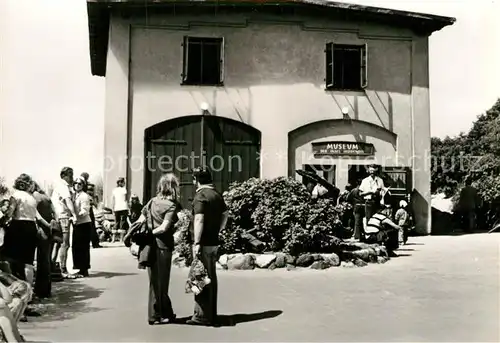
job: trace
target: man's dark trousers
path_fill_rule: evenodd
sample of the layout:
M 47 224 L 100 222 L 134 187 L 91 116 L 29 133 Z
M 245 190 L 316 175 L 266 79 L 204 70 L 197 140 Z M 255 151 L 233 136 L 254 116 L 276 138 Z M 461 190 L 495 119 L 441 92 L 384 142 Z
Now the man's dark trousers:
M 92 226 L 91 233 L 91 239 L 92 245 L 94 248 L 99 247 L 100 243 L 99 240 L 99 236 L 98 236 L 95 224 L 95 217 L 94 215 L 93 208 L 91 205 L 90 209 L 89 214 L 91 221 Z
M 365 216 L 365 205 L 363 204 L 358 204 L 354 205 L 354 238 L 359 240 L 361 239 L 364 232 L 363 219 Z
M 371 218 L 376 212 L 378 208 L 377 204 L 375 201 L 371 200 L 367 200 L 365 204 L 365 215 L 367 220 Z
M 199 258 L 207 270 L 208 276 L 212 282 L 204 288 L 200 294 L 195 296 L 195 304 L 193 320 L 201 323 L 212 324 L 217 324 L 217 299 L 218 287 L 216 271 L 217 253 L 217 246 L 201 246 Z

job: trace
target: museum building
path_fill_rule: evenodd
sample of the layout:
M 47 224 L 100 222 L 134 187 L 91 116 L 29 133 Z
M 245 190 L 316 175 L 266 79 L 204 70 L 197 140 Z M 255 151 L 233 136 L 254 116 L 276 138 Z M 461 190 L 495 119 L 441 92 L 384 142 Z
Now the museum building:
M 321 0 L 203 0 L 127 0 L 87 0 L 92 75 L 106 76 L 104 197 L 107 204 L 118 177 L 125 176 L 129 190 L 147 199 L 154 195 L 157 181 L 163 172 L 173 171 L 180 177 L 182 202 L 187 207 L 194 194 L 190 170 L 204 162 L 213 169 L 216 186 L 224 192 L 233 181 L 243 181 L 251 177 L 272 178 L 283 176 L 301 178 L 295 171 L 300 169 L 313 170 L 341 189 L 365 175 L 365 165 L 376 163 L 382 166 L 383 174 L 394 193 L 411 196 L 418 232 L 430 233 L 430 173 L 429 166 L 430 136 L 428 39 L 432 33 L 454 23 L 454 18 Z

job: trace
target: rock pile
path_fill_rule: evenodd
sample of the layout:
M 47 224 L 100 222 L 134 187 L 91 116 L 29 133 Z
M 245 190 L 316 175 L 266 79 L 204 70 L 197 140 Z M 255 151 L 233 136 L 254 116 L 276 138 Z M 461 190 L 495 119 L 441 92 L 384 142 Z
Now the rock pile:
M 348 268 L 361 267 L 368 265 L 370 263 L 384 263 L 389 260 L 389 256 L 385 247 L 380 245 L 346 241 L 339 244 L 339 249 L 338 253 L 320 254 L 305 253 L 295 257 L 285 253 L 270 253 L 258 254 L 248 253 L 230 254 L 220 256 L 217 266 L 218 269 L 227 270 L 241 270 L 268 269 L 270 270 L 284 268 L 291 270 L 297 268 L 307 268 L 321 270 L 340 266 Z M 174 265 L 181 267 L 185 266 L 184 258 L 178 257 L 174 257 Z

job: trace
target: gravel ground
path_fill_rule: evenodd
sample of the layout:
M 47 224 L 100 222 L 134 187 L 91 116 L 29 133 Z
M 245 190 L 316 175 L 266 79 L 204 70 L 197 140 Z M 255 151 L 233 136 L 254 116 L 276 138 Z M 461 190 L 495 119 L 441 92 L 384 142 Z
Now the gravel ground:
M 500 341 L 499 262 L 500 233 L 474 235 L 413 238 L 399 253 L 400 257 L 391 259 L 388 263 L 360 268 L 333 268 L 321 271 L 303 269 L 290 271 L 283 270 L 223 271 L 219 272 L 219 312 L 235 325 L 218 328 L 191 327 L 184 325 L 148 326 L 146 317 L 148 284 L 145 272 L 136 268 L 136 263 L 123 246 L 92 250 L 92 273 L 89 279 L 72 280 L 55 284 L 55 297 L 43 305 L 44 315 L 21 324 L 21 330 L 27 339 L 39 341 L 150 342 L 170 341 L 257 342 L 342 341 L 411 342 L 420 341 L 459 342 Z M 172 272 L 171 296 L 178 317 L 190 316 L 192 309 L 192 295 L 184 294 L 184 281 L 188 270 L 175 268 Z

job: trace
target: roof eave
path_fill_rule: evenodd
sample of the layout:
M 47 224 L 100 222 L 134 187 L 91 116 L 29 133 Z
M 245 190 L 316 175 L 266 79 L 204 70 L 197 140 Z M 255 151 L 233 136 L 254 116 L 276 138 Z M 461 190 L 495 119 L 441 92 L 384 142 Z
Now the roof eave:
M 417 34 L 430 36 L 431 34 L 455 23 L 455 18 L 396 10 L 365 6 L 360 5 L 322 0 L 268 0 L 264 1 L 248 0 L 87 0 L 87 5 L 89 32 L 89 42 L 91 66 L 91 73 L 95 76 L 106 76 L 106 64 L 109 36 L 110 12 L 112 8 L 121 7 L 128 7 L 150 5 L 160 5 L 168 7 L 174 5 L 194 5 L 199 6 L 202 4 L 208 6 L 241 5 L 245 4 L 250 5 L 297 5 L 324 6 L 325 8 L 349 11 L 362 15 L 366 14 L 372 17 L 378 17 L 393 16 L 399 20 L 409 24 Z

